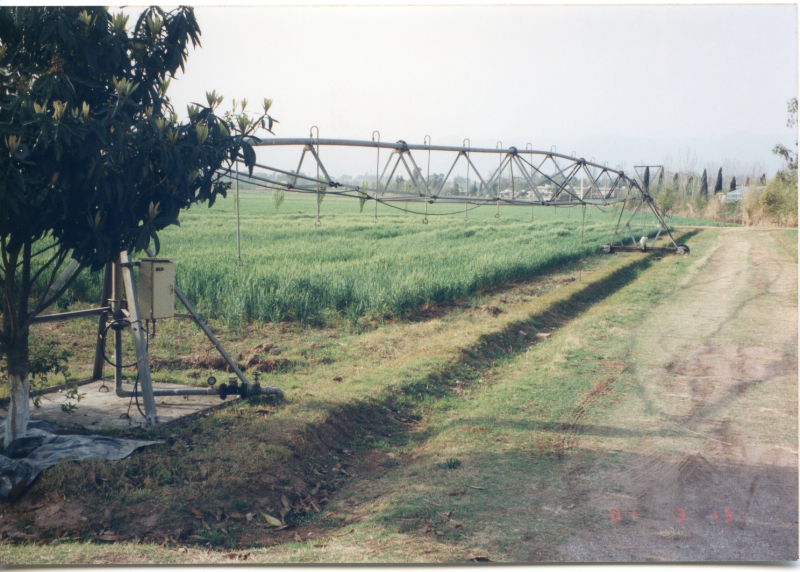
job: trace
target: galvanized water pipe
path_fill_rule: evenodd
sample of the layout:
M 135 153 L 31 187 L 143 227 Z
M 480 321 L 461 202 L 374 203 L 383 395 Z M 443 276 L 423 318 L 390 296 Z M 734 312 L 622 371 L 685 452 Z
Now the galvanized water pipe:
M 251 138 L 249 141 L 252 146 L 291 146 L 320 145 L 363 147 L 383 149 L 391 149 L 397 151 L 412 150 L 429 151 L 445 151 L 458 152 L 463 151 L 463 147 L 395 143 L 375 141 L 369 141 L 338 139 L 329 139 L 283 138 L 265 139 Z M 519 150 L 518 153 L 536 155 L 550 155 L 560 158 L 574 161 L 576 157 L 557 153 L 554 145 L 551 151 L 531 150 Z M 470 153 L 477 153 L 502 154 L 509 152 L 505 149 L 491 148 L 471 148 Z M 610 170 L 620 175 L 620 170 Z M 599 167 L 602 165 L 593 165 Z

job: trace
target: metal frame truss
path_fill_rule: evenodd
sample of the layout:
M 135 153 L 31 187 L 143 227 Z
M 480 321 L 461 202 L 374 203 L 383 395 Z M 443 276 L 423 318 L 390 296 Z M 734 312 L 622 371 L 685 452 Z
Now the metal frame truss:
M 465 138 L 463 147 L 409 144 L 404 141 L 391 143 L 375 140 L 375 131 L 372 141 L 311 138 L 250 139 L 252 147 L 300 147 L 302 151 L 296 170 L 290 171 L 256 162 L 259 171 L 248 177 L 249 181 L 266 188 L 301 193 L 329 194 L 375 201 L 377 214 L 377 203 L 424 203 L 425 210 L 423 222 L 427 222 L 427 205 L 437 203 L 464 204 L 464 211 L 489 204 L 516 206 L 541 206 L 562 207 L 585 206 L 603 209 L 610 207 L 619 209 L 620 214 L 612 241 L 604 246 L 605 251 L 634 249 L 657 250 L 683 253 L 689 249 L 676 243 L 661 211 L 643 183 L 642 174 L 636 179 L 619 170 L 587 160 L 550 151 L 515 148 L 471 148 Z M 377 152 L 376 177 L 368 187 L 336 182 L 329 174 L 320 157 L 320 147 L 373 148 Z M 648 248 L 645 241 L 637 242 L 631 223 L 639 212 L 650 210 L 660 229 Z M 471 175 L 478 187 L 475 196 L 448 194 L 443 190 L 459 164 L 466 168 L 467 192 Z M 430 157 L 435 152 L 441 157 L 448 157 L 449 169 L 443 179 L 432 182 L 430 178 Z M 483 154 L 497 154 L 500 160 L 497 167 L 485 176 L 478 171 L 472 157 Z M 428 174 L 424 176 L 413 153 L 427 154 Z M 669 237 L 673 247 L 655 249 L 654 244 L 663 232 Z M 408 174 L 406 189 L 388 189 L 403 174 Z M 300 174 L 306 158 L 316 170 L 316 177 Z M 510 189 L 500 190 L 499 183 L 506 171 L 510 172 Z M 391 151 L 381 167 L 381 149 Z M 578 179 L 588 181 L 588 189 L 575 183 Z M 629 236 L 633 244 L 624 244 Z

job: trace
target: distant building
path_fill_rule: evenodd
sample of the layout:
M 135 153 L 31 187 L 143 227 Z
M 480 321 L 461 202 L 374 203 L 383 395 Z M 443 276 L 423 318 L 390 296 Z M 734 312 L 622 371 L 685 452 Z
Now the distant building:
M 757 187 L 740 187 L 733 191 L 731 191 L 726 194 L 724 199 L 719 199 L 723 202 L 736 202 L 740 201 L 750 192 L 759 192 L 765 188 L 762 185 Z

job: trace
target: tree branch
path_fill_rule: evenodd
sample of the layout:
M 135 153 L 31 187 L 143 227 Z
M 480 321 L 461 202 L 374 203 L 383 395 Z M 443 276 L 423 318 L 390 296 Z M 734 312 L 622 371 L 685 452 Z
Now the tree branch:
M 6 272 L 3 293 L 5 308 L 4 314 L 7 314 L 10 324 L 10 331 L 4 332 L 9 339 L 13 338 L 15 333 L 18 331 L 17 326 L 18 325 L 15 314 L 13 310 L 14 302 L 15 271 L 11 272 Z M 19 251 L 11 253 L 10 258 L 7 258 L 7 267 L 10 266 L 16 269 Z M 3 241 L 3 256 L 6 257 L 7 253 L 5 247 L 5 241 Z
M 23 327 L 28 327 L 33 317 L 36 316 L 49 307 L 70 288 L 80 274 L 86 267 L 84 264 L 81 264 L 65 283 L 49 298 L 45 298 L 46 294 L 43 297 L 38 303 L 36 307 L 29 315 Z
M 22 253 L 22 270 L 21 283 L 16 300 L 17 308 L 16 307 L 17 322 L 27 324 L 28 319 L 29 301 L 31 290 L 31 258 L 32 246 L 31 242 L 27 241 L 23 244 Z M 26 330 L 24 326 L 16 331 L 17 336 Z
M 64 262 L 67 252 L 65 251 L 59 251 L 45 264 L 36 272 L 30 284 L 35 284 L 39 277 L 47 268 L 51 264 L 57 259 L 60 259 L 51 273 L 51 276 L 45 287 L 45 295 L 54 281 L 55 274 Z
M 2 237 L 0 240 L 0 252 L 2 252 L 2 256 L 3 264 L 6 270 L 8 268 L 9 264 L 6 247 L 6 238 Z
M 39 251 L 32 255 L 32 259 L 47 251 L 60 245 L 56 243 Z

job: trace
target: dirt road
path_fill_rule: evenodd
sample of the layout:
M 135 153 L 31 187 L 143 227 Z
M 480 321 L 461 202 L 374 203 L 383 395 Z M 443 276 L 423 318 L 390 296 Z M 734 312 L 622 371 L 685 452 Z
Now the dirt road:
M 630 349 L 630 363 L 634 364 L 633 387 L 606 417 L 609 423 L 629 430 L 626 439 L 582 437 L 574 446 L 615 452 L 619 463 L 604 472 L 608 487 L 591 495 L 590 505 L 606 520 L 606 526 L 578 531 L 558 551 L 566 561 L 781 561 L 798 559 L 798 393 L 797 250 L 786 244 L 786 235 L 774 231 L 733 229 L 720 232 L 715 244 L 699 257 L 678 285 L 677 291 L 644 322 L 646 329 L 637 333 Z

